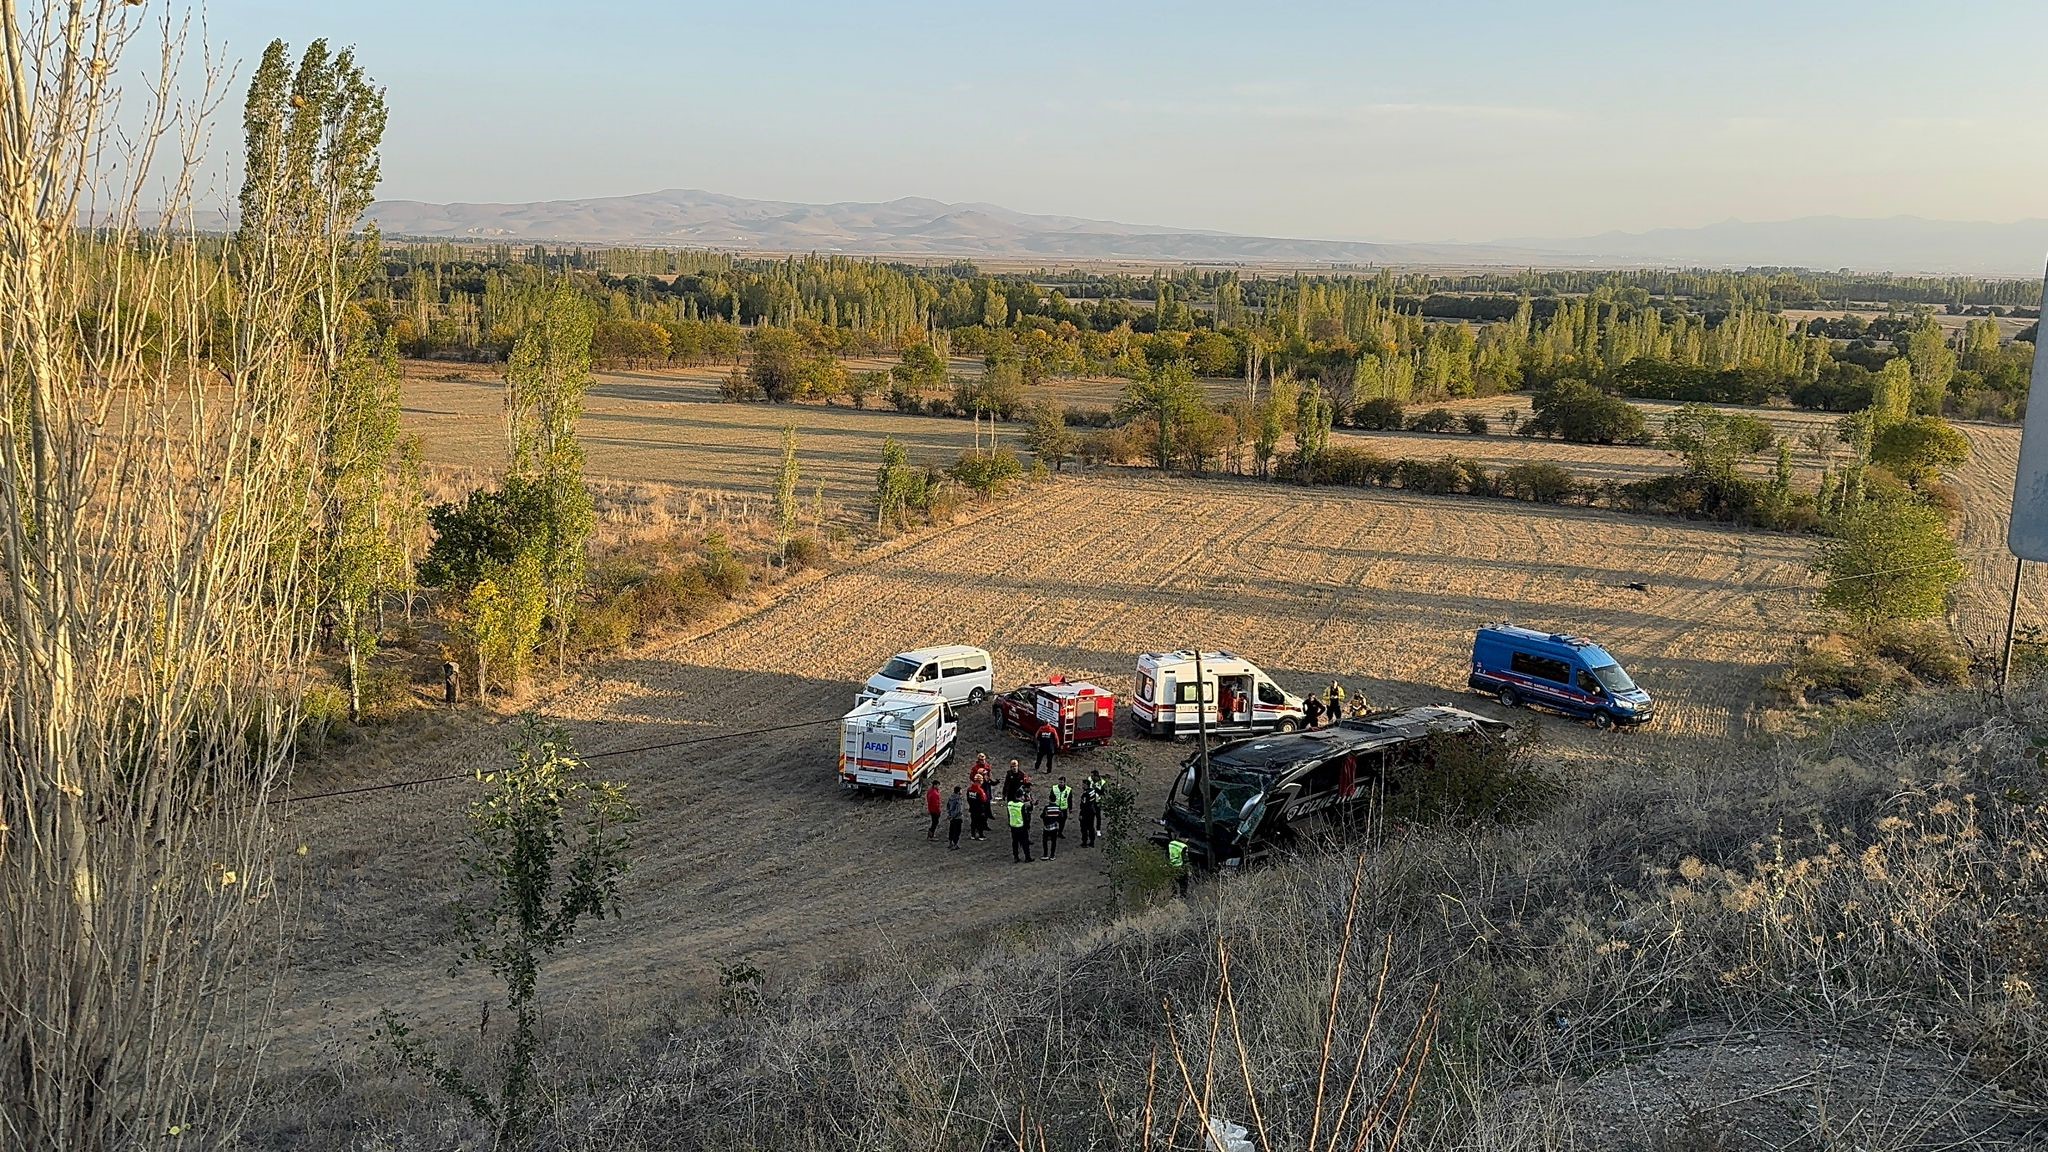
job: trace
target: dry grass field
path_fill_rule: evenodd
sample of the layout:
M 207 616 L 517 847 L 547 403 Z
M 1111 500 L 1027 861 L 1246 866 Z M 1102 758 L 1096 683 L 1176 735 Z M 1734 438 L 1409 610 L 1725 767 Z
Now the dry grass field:
M 999 926 L 1046 925 L 1107 898 L 1100 858 L 1072 847 L 1054 862 L 1015 867 L 995 840 L 953 853 L 926 843 L 913 806 L 843 795 L 834 778 L 835 727 L 857 682 L 894 650 L 953 639 L 991 647 L 1003 685 L 1059 670 L 1127 688 L 1136 651 L 1198 644 L 1246 653 L 1298 691 L 1341 679 L 1378 702 L 1478 701 L 1463 690 L 1463 663 L 1473 626 L 1502 618 L 1590 633 L 1611 645 L 1662 698 L 1662 718 L 1641 735 L 1601 734 L 1559 721 L 1546 725 L 1559 759 L 1588 771 L 1655 746 L 1697 756 L 1762 727 L 1761 672 L 1785 658 L 1806 623 L 1811 593 L 1804 540 L 1591 512 L 1389 492 L 1326 492 L 1231 481 L 1198 482 L 1113 473 L 1060 479 L 971 522 L 883 547 L 737 621 L 615 661 L 532 702 L 591 753 L 767 728 L 783 730 L 597 761 L 643 808 L 625 921 L 599 927 L 549 969 L 561 1006 L 603 999 L 621 1019 L 709 985 L 721 963 L 746 957 L 779 980 L 794 973 L 846 971 L 877 952 L 943 952 Z M 298 881 L 304 928 L 280 1052 L 289 1060 L 360 1041 L 380 1008 L 419 1008 L 436 1017 L 472 1012 L 481 986 L 446 978 L 446 923 L 467 786 L 460 783 L 315 801 L 296 811 L 307 852 Z M 302 792 L 488 766 L 501 756 L 511 723 L 447 722 L 325 766 L 298 781 Z M 1184 746 L 1130 740 L 1145 766 L 1140 809 L 1157 806 Z M 977 711 L 962 736 L 964 753 L 1023 754 Z

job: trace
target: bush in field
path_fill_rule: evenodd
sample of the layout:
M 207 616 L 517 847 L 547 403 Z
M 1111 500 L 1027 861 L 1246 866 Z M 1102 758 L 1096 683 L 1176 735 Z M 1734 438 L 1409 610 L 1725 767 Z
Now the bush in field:
M 1398 462 L 1395 471 L 1399 485 L 1404 489 L 1431 494 L 1454 494 L 1465 490 L 1469 478 L 1465 464 L 1453 456 L 1434 461 L 1405 459 Z
M 1366 401 L 1356 406 L 1353 412 L 1353 424 L 1360 429 L 1378 431 L 1399 431 L 1405 427 L 1404 408 L 1400 402 L 1389 398 L 1379 398 Z
M 1349 446 L 1334 446 L 1326 449 L 1316 460 L 1311 479 L 1312 484 L 1362 486 L 1383 485 L 1389 482 L 1395 467 L 1393 462 L 1367 449 Z
M 1068 421 L 1058 405 L 1050 401 L 1042 401 L 1032 407 L 1025 442 L 1038 462 L 1056 471 L 1062 469 L 1065 462 L 1073 457 L 1078 447 L 1078 437 L 1068 426 Z
M 1965 574 L 1942 513 L 1919 503 L 1901 500 L 1867 501 L 1839 518 L 1813 566 L 1827 578 L 1820 602 L 1857 620 L 1872 622 L 1932 619 L 1946 611 L 1953 592 Z
M 1940 468 L 1961 465 L 1969 459 L 1970 444 L 1966 436 L 1940 417 L 1918 416 L 1883 428 L 1875 437 L 1871 451 L 1871 460 L 1884 466 L 1918 489 L 1938 479 Z
M 1481 436 L 1491 434 L 1491 424 L 1489 420 L 1484 414 L 1475 412 L 1467 412 L 1460 418 L 1463 429 L 1467 434 Z
M 746 591 L 750 578 L 747 566 L 734 555 L 727 537 L 722 532 L 714 531 L 705 535 L 699 567 L 699 571 L 706 585 L 723 597 L 730 599 Z
M 731 402 L 746 402 L 758 399 L 761 394 L 759 388 L 746 370 L 735 365 L 720 382 L 720 394 L 722 399 Z
M 1648 438 L 1646 423 L 1640 410 L 1625 400 L 1601 391 L 1579 380 L 1564 379 L 1535 394 L 1532 400 L 1532 414 L 1519 429 L 1520 435 L 1552 437 L 1578 443 L 1608 444 L 1645 442 Z
M 954 465 L 948 469 L 948 475 L 964 487 L 988 501 L 999 494 L 1004 485 L 1022 474 L 1022 467 L 1015 453 L 1007 449 L 998 449 L 994 451 L 971 451 L 962 453 Z
M 1449 433 L 1457 427 L 1457 420 L 1453 413 L 1443 408 L 1434 408 L 1412 419 L 1408 424 L 1407 430 L 1426 433 Z
M 1562 503 L 1572 498 L 1577 490 L 1577 483 L 1572 473 L 1559 464 L 1548 462 L 1531 462 L 1511 465 L 1502 472 L 1500 483 L 1501 494 L 1517 499 L 1545 503 Z

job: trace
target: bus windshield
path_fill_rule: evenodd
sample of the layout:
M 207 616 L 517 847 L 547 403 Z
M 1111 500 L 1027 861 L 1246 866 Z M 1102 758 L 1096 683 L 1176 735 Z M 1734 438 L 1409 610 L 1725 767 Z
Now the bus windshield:
M 1217 773 L 1209 785 L 1214 798 L 1208 820 L 1219 825 L 1235 825 L 1263 799 L 1264 782 L 1236 779 Z M 1177 805 L 1199 821 L 1203 806 L 1202 792 L 1195 770 L 1190 769 L 1183 772 L 1175 798 Z
M 1620 693 L 1633 690 L 1638 686 L 1618 664 L 1609 664 L 1590 669 L 1591 673 L 1609 693 Z

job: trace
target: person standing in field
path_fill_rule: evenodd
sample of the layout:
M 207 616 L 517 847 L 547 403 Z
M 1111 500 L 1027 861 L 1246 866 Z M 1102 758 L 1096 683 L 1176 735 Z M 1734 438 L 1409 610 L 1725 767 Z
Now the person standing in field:
M 1037 754 L 1032 771 L 1052 771 L 1058 742 L 1057 729 L 1049 722 L 1041 724 L 1037 731 L 1036 738 Z
M 1333 680 L 1328 691 L 1328 698 L 1325 711 L 1329 723 L 1333 725 L 1344 718 L 1346 693 L 1339 681 Z
M 1189 881 L 1186 856 L 1188 845 L 1176 837 L 1167 846 L 1167 861 L 1173 877 L 1173 883 L 1177 894 L 1182 897 L 1189 895 Z
M 1042 812 L 1043 859 L 1050 860 L 1055 858 L 1057 845 L 1062 835 L 1066 813 L 1058 799 L 1059 789 L 1050 790 L 1049 799 Z
M 1079 811 L 1080 837 L 1080 847 L 1087 848 L 1094 846 L 1096 838 L 1096 830 L 1101 818 L 1101 795 L 1094 779 L 1090 778 L 1084 784 Z
M 1311 694 L 1307 699 L 1304 706 L 1305 717 L 1304 724 L 1305 729 L 1311 730 L 1321 726 L 1323 711 L 1323 703 L 1321 697 Z
M 1072 801 L 1073 791 L 1065 777 L 1060 776 L 1050 790 L 1051 801 L 1070 813 L 1073 809 Z
M 1028 823 L 1029 817 L 1029 804 L 1020 798 L 1006 801 L 1006 812 L 1013 850 L 1013 862 L 1032 862 Z
M 935 841 L 942 810 L 942 795 L 939 784 L 935 781 L 929 785 L 925 795 L 925 803 L 929 821 L 927 836 L 928 841 Z
M 1024 777 L 1018 760 L 1012 759 L 1002 781 L 1002 797 L 1005 801 L 1014 800 L 1021 794 Z
M 980 841 L 985 840 L 991 813 L 991 803 L 986 780 L 978 778 L 971 782 L 968 791 L 968 804 L 970 820 L 970 835 L 973 840 Z
M 959 848 L 963 822 L 963 788 L 956 784 L 946 804 L 946 813 L 948 820 L 949 850 L 955 850 Z

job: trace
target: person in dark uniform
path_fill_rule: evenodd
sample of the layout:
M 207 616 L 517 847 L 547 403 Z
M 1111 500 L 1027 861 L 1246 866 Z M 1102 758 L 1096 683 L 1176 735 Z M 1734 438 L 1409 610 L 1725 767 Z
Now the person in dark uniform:
M 963 823 L 963 788 L 957 784 L 946 804 L 946 813 L 948 820 L 948 829 L 949 849 L 956 851 L 959 847 Z
M 1050 860 L 1055 857 L 1057 845 L 1062 835 L 1066 813 L 1064 807 L 1058 802 L 1055 792 L 1045 805 L 1042 814 L 1043 859 Z

